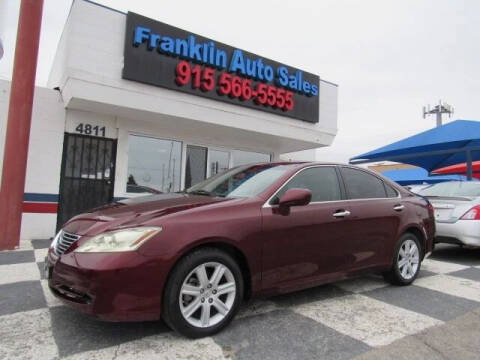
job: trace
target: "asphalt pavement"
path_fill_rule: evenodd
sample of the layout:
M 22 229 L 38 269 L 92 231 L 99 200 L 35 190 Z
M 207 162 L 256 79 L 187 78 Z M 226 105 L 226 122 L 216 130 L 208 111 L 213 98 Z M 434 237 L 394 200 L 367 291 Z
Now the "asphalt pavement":
M 197 340 L 190 340 L 177 335 L 161 322 L 109 323 L 99 321 L 64 306 L 50 294 L 43 273 L 43 260 L 49 244 L 49 240 L 34 240 L 30 243 L 21 243 L 21 249 L 0 253 L 0 359 L 225 359 L 480 359 L 480 250 L 473 250 L 447 245 L 439 246 L 430 258 L 424 261 L 420 275 L 413 285 L 406 287 L 391 286 L 379 276 L 373 275 L 348 280 L 290 294 L 254 301 L 244 305 L 240 313 L 228 328 L 215 336 Z

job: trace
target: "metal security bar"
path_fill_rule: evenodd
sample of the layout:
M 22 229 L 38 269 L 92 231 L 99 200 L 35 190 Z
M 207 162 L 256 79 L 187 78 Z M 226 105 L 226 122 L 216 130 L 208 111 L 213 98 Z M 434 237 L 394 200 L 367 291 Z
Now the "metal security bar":
M 97 137 L 65 133 L 62 163 L 60 186 L 59 207 L 57 219 L 57 229 L 61 227 L 67 221 L 74 216 L 93 208 L 103 205 L 112 201 L 113 197 L 116 151 L 117 140 Z

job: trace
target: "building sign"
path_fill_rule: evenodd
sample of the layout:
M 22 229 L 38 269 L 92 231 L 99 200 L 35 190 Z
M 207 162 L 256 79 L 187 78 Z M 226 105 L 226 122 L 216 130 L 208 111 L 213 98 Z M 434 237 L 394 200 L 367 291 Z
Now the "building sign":
M 209 98 L 314 123 L 318 122 L 319 112 L 319 77 L 315 75 L 206 38 L 134 13 L 129 12 L 127 16 L 126 36 L 125 41 L 123 78 Z

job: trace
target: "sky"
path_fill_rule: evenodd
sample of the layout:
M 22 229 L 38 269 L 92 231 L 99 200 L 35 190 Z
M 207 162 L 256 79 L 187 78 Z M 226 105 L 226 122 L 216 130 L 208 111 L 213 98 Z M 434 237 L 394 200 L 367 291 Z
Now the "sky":
M 440 99 L 455 107 L 455 112 L 451 119 L 444 117 L 444 123 L 456 119 L 480 120 L 480 107 L 477 102 L 480 94 L 480 0 L 320 0 L 272 1 L 244 0 L 238 4 L 221 0 L 204 1 L 99 0 L 95 2 L 126 12 L 129 10 L 260 55 L 319 75 L 322 79 L 338 84 L 338 132 L 332 146 L 317 150 L 317 160 L 347 162 L 349 158 L 436 126 L 434 116 L 423 120 L 422 107 L 427 104 L 436 105 Z M 72 0 L 45 0 L 36 84 L 45 87 L 56 49 Z M 16 27 L 20 0 L 0 0 L 0 38 L 4 41 L 5 55 L 0 61 L 0 78 L 11 78 Z

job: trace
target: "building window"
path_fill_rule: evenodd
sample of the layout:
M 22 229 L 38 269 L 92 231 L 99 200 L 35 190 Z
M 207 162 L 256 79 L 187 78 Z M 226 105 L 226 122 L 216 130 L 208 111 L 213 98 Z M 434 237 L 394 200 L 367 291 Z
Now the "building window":
M 128 165 L 128 170 L 126 190 L 129 193 L 166 193 L 180 190 L 181 178 L 181 162 L 182 146 L 181 142 L 154 138 L 145 136 L 129 135 Z
M 268 154 L 252 152 L 237 150 L 233 150 L 232 152 L 233 162 L 233 166 L 245 165 L 247 164 L 263 162 L 270 162 L 270 155 Z
M 213 176 L 217 174 L 225 171 L 229 169 L 230 158 L 230 154 L 228 151 L 224 151 L 211 149 L 210 151 L 209 149 L 210 176 Z

